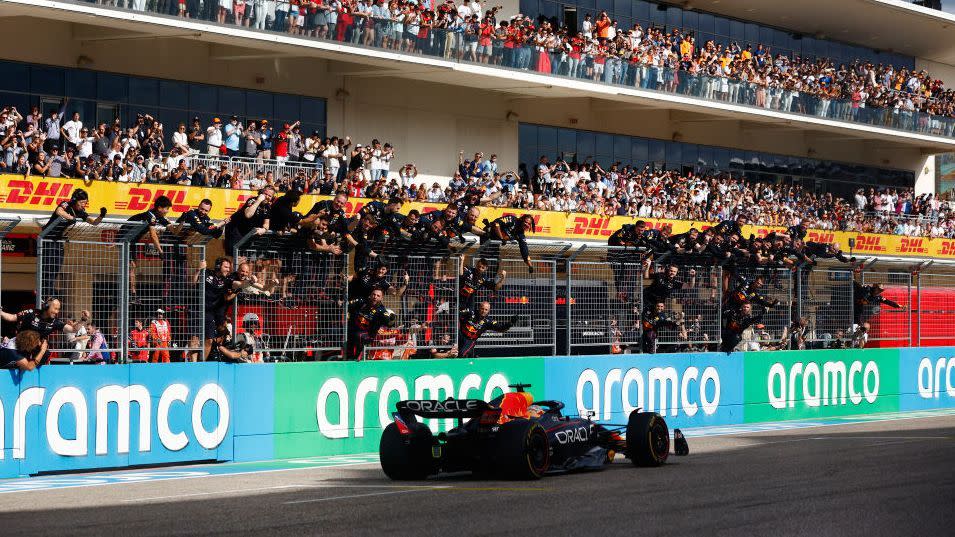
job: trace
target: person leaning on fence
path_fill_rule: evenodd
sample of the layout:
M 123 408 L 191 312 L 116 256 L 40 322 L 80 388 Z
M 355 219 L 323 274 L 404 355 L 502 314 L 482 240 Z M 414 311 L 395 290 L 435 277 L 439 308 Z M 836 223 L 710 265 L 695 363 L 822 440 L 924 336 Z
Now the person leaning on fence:
M 233 253 L 236 244 L 251 231 L 257 230 L 263 233 L 270 228 L 269 216 L 271 211 L 271 205 L 275 195 L 275 188 L 268 186 L 258 192 L 255 197 L 247 199 L 233 215 L 225 227 L 224 250 L 227 255 Z
M 388 273 L 389 271 L 388 266 L 380 262 L 373 262 L 359 270 L 349 278 L 348 295 L 360 297 L 369 296 L 372 291 L 377 290 L 396 296 L 400 298 L 404 293 L 410 282 L 410 276 L 405 270 L 403 276 L 403 282 L 400 287 L 393 285 L 389 280 Z
M 170 226 L 170 222 L 166 217 L 172 207 L 172 202 L 167 196 L 161 195 L 155 201 L 152 208 L 144 212 L 136 214 L 127 219 L 131 222 L 142 222 L 149 225 L 135 238 L 132 244 L 136 245 L 144 236 L 148 235 L 150 244 L 156 249 L 155 254 L 162 258 L 165 254 L 160 241 L 160 232 L 157 228 Z M 137 280 L 136 271 L 138 267 L 137 262 L 146 256 L 146 249 L 144 244 L 139 247 L 134 247 L 132 259 L 130 259 L 129 272 L 130 304 L 140 304 L 137 294 Z
M 658 331 L 667 328 L 680 330 L 681 339 L 686 340 L 687 334 L 683 321 L 677 319 L 671 314 L 665 311 L 665 303 L 656 301 L 648 304 L 643 313 L 641 318 L 642 328 L 642 352 L 650 354 L 656 353 L 657 345 Z
M 13 348 L 0 347 L 0 369 L 14 369 L 22 371 L 30 371 L 40 367 L 48 349 L 48 343 L 46 339 L 42 339 L 38 333 L 31 330 L 26 330 L 18 333 L 15 339 Z
M 35 331 L 43 341 L 47 341 L 51 334 L 58 332 L 71 333 L 76 331 L 78 324 L 75 320 L 63 321 L 60 317 L 62 306 L 60 300 L 53 298 L 47 298 L 39 308 L 33 308 L 22 311 L 15 315 L 0 311 L 0 320 L 17 323 L 16 332 Z M 81 318 L 91 318 L 90 312 L 86 310 L 81 310 Z
M 513 315 L 505 322 L 492 321 L 489 317 L 491 306 L 489 302 L 484 301 L 479 303 L 476 308 L 464 308 L 460 310 L 459 319 L 459 332 L 457 344 L 458 357 L 469 358 L 477 357 L 476 352 L 477 342 L 481 335 L 488 330 L 503 333 L 511 329 L 518 322 L 518 315 Z
M 522 259 L 528 268 L 528 272 L 533 273 L 534 269 L 526 241 L 526 233 L 535 231 L 535 223 L 532 216 L 526 214 L 521 216 L 506 215 L 492 221 L 484 220 L 486 234 L 482 239 L 482 243 L 489 241 L 499 241 L 502 245 L 515 240 L 519 247 Z
M 364 349 L 368 342 L 373 341 L 381 327 L 394 327 L 396 323 L 396 317 L 394 313 L 382 305 L 383 292 L 379 289 L 374 289 L 367 297 L 350 300 L 348 306 L 348 318 L 345 353 L 345 360 L 358 360 L 363 358 Z
M 105 206 L 100 208 L 98 217 L 93 218 L 86 211 L 89 205 L 89 195 L 84 189 L 76 189 L 70 199 L 59 203 L 47 223 L 42 227 L 43 231 L 47 231 L 48 247 L 52 252 L 44 251 L 42 262 L 44 266 L 42 288 L 42 292 L 48 294 L 54 294 L 56 280 L 60 269 L 63 263 L 64 249 L 63 240 L 67 229 L 78 222 L 84 222 L 94 225 L 100 224 L 107 213 Z
M 894 301 L 883 296 L 885 289 L 882 283 L 877 283 L 869 285 L 865 285 L 858 280 L 861 278 L 861 267 L 858 267 L 855 272 L 856 279 L 853 282 L 853 295 L 854 299 L 853 310 L 854 323 L 861 326 L 867 319 L 879 311 L 879 307 L 883 304 L 892 308 L 901 309 L 901 305 Z
M 183 226 L 184 231 L 191 231 L 206 236 L 217 238 L 221 236 L 224 228 L 230 220 L 229 216 L 221 222 L 213 223 L 209 216 L 212 208 L 212 201 L 208 199 L 202 199 L 197 207 L 185 212 L 177 219 L 176 224 Z

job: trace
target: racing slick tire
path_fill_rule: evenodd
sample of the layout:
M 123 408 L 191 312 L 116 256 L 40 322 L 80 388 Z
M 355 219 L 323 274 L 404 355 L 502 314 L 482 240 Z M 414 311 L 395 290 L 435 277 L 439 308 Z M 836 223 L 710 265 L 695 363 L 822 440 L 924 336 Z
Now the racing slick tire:
M 431 430 L 423 424 L 415 424 L 409 435 L 402 435 L 395 423 L 391 423 L 384 430 L 381 437 L 379 450 L 381 467 L 385 474 L 393 480 L 423 480 L 435 473 L 435 469 L 432 455 L 433 437 Z
M 664 464 L 669 456 L 670 442 L 669 430 L 663 417 L 654 412 L 643 412 L 635 411 L 630 414 L 626 430 L 627 456 L 635 466 L 654 467 Z
M 550 448 L 548 436 L 543 427 L 535 421 L 521 420 L 514 420 L 501 425 L 495 439 L 496 466 L 495 470 L 502 478 L 520 480 L 533 480 L 540 479 L 549 470 L 550 458 Z

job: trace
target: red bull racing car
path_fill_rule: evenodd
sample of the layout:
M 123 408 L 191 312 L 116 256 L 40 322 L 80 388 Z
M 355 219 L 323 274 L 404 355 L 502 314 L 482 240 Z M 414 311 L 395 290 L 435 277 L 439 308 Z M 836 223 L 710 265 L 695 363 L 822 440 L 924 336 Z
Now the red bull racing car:
M 514 385 L 517 391 L 506 393 L 489 402 L 477 399 L 407 400 L 398 402 L 393 422 L 384 429 L 380 443 L 380 462 L 385 475 L 395 480 L 419 480 L 441 473 L 470 471 L 480 475 L 511 479 L 538 479 L 547 474 L 599 469 L 612 462 L 618 452 L 637 466 L 658 466 L 666 463 L 670 450 L 670 434 L 665 420 L 657 413 L 634 410 L 625 425 L 599 424 L 586 417 L 564 416 L 561 411 L 565 404 L 555 401 L 534 401 L 530 393 L 523 390 L 530 385 Z M 457 426 L 437 435 L 421 419 L 457 419 Z M 688 455 L 688 444 L 678 428 L 674 433 L 675 454 Z

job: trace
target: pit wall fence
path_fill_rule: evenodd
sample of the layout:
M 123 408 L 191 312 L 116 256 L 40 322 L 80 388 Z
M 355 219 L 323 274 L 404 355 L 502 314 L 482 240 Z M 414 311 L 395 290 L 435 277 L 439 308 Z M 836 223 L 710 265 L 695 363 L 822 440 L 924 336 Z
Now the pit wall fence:
M 58 203 L 69 199 L 75 189 L 82 188 L 89 192 L 92 211 L 105 206 L 111 216 L 129 216 L 149 209 L 158 196 L 165 195 L 173 202 L 171 213 L 173 217 L 197 206 L 200 200 L 207 198 L 214 203 L 209 217 L 219 220 L 232 215 L 245 200 L 256 195 L 256 191 L 155 184 L 122 183 L 95 181 L 87 184 L 77 179 L 32 177 L 4 174 L 0 176 L 0 212 L 17 213 L 29 212 L 50 215 Z M 849 251 L 849 238 L 854 240 L 853 255 L 876 255 L 939 259 L 955 259 L 955 239 L 932 238 L 822 230 L 810 230 L 807 240 L 830 244 L 839 244 L 843 250 Z M 534 237 L 574 240 L 604 241 L 624 223 L 632 223 L 636 218 L 619 216 L 609 217 L 587 214 L 483 207 L 480 218 L 492 220 L 505 214 L 531 214 L 535 221 Z M 653 229 L 671 225 L 674 234 L 686 232 L 692 227 L 704 230 L 714 223 L 696 221 L 645 219 Z M 743 233 L 762 237 L 774 231 L 784 231 L 785 227 L 763 226 L 743 226 Z M 402 212 L 416 209 L 423 213 L 443 209 L 447 204 L 421 203 L 405 203 Z M 346 206 L 346 213 L 351 217 L 372 199 L 350 198 Z M 329 196 L 304 195 L 296 209 L 305 214 L 315 202 Z
M 637 355 L 619 355 L 337 363 L 240 364 L 201 363 L 149 365 L 137 364 L 91 367 L 45 367 L 33 372 L 2 371 L 0 382 L 0 478 L 42 473 L 205 461 L 243 461 L 376 453 L 381 430 L 390 420 L 396 401 L 408 398 L 444 399 L 448 397 L 492 399 L 516 383 L 532 384 L 531 392 L 539 399 L 563 400 L 567 414 L 590 413 L 601 423 L 624 423 L 631 409 L 640 407 L 664 414 L 671 428 L 733 425 L 797 419 L 814 419 L 955 407 L 955 347 L 928 348 Z M 430 420 L 436 432 L 452 427 L 450 420 Z

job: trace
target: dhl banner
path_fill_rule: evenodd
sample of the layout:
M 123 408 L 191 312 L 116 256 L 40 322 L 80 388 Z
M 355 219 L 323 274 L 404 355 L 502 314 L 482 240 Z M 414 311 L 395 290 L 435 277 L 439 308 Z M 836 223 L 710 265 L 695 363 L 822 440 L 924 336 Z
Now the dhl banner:
M 222 219 L 232 214 L 248 198 L 255 195 L 255 191 L 164 185 L 117 183 L 99 181 L 87 183 L 73 179 L 28 177 L 17 175 L 0 175 L 0 211 L 50 214 L 58 203 L 69 198 L 76 189 L 83 188 L 90 194 L 90 213 L 95 213 L 99 207 L 106 207 L 109 214 L 115 216 L 129 216 L 149 209 L 156 198 L 164 194 L 173 201 L 172 214 L 177 215 L 196 206 L 204 198 L 214 203 L 210 215 L 213 219 Z M 835 231 L 811 230 L 806 240 L 839 245 L 845 251 L 849 252 L 849 239 L 855 239 L 852 255 L 885 255 L 955 259 L 955 239 L 940 239 Z M 536 222 L 535 237 L 546 238 L 604 241 L 623 224 L 635 222 L 635 218 L 618 216 L 610 217 L 576 213 L 493 208 L 482 208 L 481 218 L 490 220 L 508 214 L 531 214 Z M 713 223 L 657 219 L 647 219 L 648 224 L 655 228 L 671 225 L 674 233 L 682 233 L 693 227 L 700 229 L 710 227 Z M 781 227 L 761 226 L 744 226 L 744 233 L 764 236 L 773 231 L 783 231 Z M 443 204 L 409 203 L 402 209 L 428 212 L 443 208 Z M 305 195 L 297 209 L 306 213 L 314 203 L 328 196 Z M 369 199 L 351 198 L 345 211 L 355 215 Z

